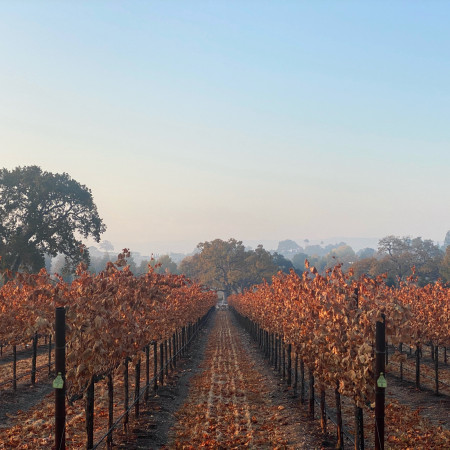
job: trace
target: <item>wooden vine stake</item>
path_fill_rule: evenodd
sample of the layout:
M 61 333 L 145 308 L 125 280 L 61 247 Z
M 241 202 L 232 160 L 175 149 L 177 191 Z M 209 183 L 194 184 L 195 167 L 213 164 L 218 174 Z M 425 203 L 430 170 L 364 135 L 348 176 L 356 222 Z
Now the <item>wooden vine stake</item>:
M 315 408 L 314 399 L 314 377 L 313 372 L 309 367 L 309 408 L 308 413 L 309 411 L 309 417 L 314 420 L 314 406 Z
M 299 353 L 295 352 L 294 369 L 294 385 L 293 383 L 294 396 L 297 396 L 298 382 L 298 354 Z
M 114 421 L 114 396 L 113 375 L 111 371 L 108 375 L 108 429 L 112 428 Z M 111 450 L 113 447 L 113 437 L 112 432 L 107 436 L 107 446 L 108 450 Z
M 127 434 L 128 429 L 129 415 L 128 411 L 129 407 L 129 371 L 128 373 L 129 360 L 127 356 L 124 361 L 124 373 L 123 371 L 124 377 L 124 410 L 125 414 L 123 423 L 124 425 L 124 430 Z
M 141 362 L 140 358 L 135 367 L 135 391 L 134 395 L 135 407 L 135 417 L 138 418 L 139 416 L 139 409 L 140 383 Z
M 327 430 L 327 420 L 326 413 L 325 394 L 325 390 L 324 386 L 321 386 L 320 391 L 320 408 L 321 418 L 320 420 L 322 433 L 326 434 Z
M 300 386 L 301 384 L 300 392 L 300 396 L 301 404 L 304 404 L 305 402 L 305 367 L 303 358 L 301 358 L 300 361 Z
M 363 413 L 363 409 L 355 403 L 354 412 L 355 434 L 355 450 L 364 450 L 364 428 Z M 355 287 L 354 293 L 355 309 L 358 309 L 359 305 L 359 289 Z
M 36 369 L 37 355 L 38 335 L 36 331 L 35 333 L 32 342 L 32 358 L 31 379 L 31 384 L 35 386 L 36 378 Z
M 145 389 L 144 400 L 147 401 L 149 396 L 150 373 L 150 349 L 148 344 L 145 348 L 146 360 L 145 366 L 146 372 L 146 385 Z
M 163 342 L 161 342 L 159 347 L 160 355 L 160 370 L 159 374 L 160 376 L 159 383 L 160 381 L 160 386 L 163 386 L 164 384 L 164 349 Z
M 52 356 L 51 352 L 52 348 L 52 336 L 50 333 L 48 341 L 48 374 L 50 377 L 51 373 L 51 360 Z
M 95 384 L 93 378 L 90 382 L 86 392 L 86 402 L 85 406 L 86 422 L 86 431 L 87 435 L 86 448 L 88 449 L 92 449 L 94 444 L 94 392 L 95 394 L 94 388 Z
M 14 343 L 13 348 L 13 390 L 16 391 L 17 387 L 17 347 Z
M 66 417 L 65 396 L 66 392 L 65 379 L 65 307 L 57 307 L 55 313 L 55 369 L 57 376 L 53 383 L 53 387 L 55 388 L 55 448 L 59 450 L 65 450 L 65 425 Z
M 336 414 L 337 436 L 337 443 L 336 448 L 341 450 L 344 448 L 344 444 L 343 427 L 342 417 L 341 398 L 339 390 L 339 381 L 336 382 L 335 394 Z
M 416 358 L 416 388 L 419 389 L 420 389 L 420 347 L 418 343 L 416 346 L 415 356 Z
M 382 317 L 382 321 L 376 321 L 376 337 L 375 335 L 376 346 L 375 365 L 376 363 L 375 378 L 375 450 L 384 450 L 385 417 L 385 389 L 387 385 L 385 377 L 385 360 L 386 344 L 385 337 L 385 317 L 383 313 Z
M 154 366 L 154 392 L 156 393 L 158 389 L 158 380 L 157 376 L 158 372 L 158 361 L 157 346 L 157 342 L 155 341 L 153 341 L 153 346 Z
M 435 354 L 434 358 L 435 378 L 435 395 L 439 395 L 439 376 L 438 372 L 439 368 L 438 353 L 438 345 L 436 345 L 434 349 L 434 354 Z

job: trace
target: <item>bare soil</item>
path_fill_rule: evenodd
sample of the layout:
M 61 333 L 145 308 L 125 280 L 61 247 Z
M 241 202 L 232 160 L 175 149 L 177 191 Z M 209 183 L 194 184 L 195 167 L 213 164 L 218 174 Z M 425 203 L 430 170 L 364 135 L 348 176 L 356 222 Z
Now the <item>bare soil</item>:
M 173 378 L 178 384 L 161 389 L 158 397 L 151 400 L 149 413 L 141 419 L 133 431 L 138 434 L 133 442 L 129 442 L 121 448 L 133 449 L 154 448 L 183 449 L 206 448 L 289 448 L 322 449 L 333 445 L 329 437 L 321 435 L 315 422 L 311 422 L 300 409 L 298 399 L 293 398 L 292 391 L 284 388 L 277 374 L 268 367 L 246 332 L 237 326 L 230 312 L 218 311 L 208 332 L 196 343 L 192 353 L 196 355 L 190 360 L 182 373 Z

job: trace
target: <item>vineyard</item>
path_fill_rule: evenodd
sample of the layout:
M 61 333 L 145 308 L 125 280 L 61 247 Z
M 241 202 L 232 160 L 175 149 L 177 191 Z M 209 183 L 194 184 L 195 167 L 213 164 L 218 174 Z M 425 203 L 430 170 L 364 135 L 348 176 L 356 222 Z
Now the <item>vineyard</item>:
M 0 289 L 0 390 L 2 406 L 10 408 L 0 424 L 0 444 L 8 448 L 134 448 L 136 422 L 144 437 L 150 433 L 147 417 L 156 420 L 158 406 L 146 416 L 152 398 L 162 402 L 164 392 L 189 365 L 188 348 L 206 323 L 211 322 L 203 356 L 190 383 L 183 405 L 173 412 L 174 421 L 165 448 L 322 448 L 328 446 L 363 448 L 448 448 L 450 441 L 450 371 L 446 354 L 450 343 L 450 290 L 440 283 L 419 288 L 413 276 L 398 288 L 387 287 L 383 277 L 353 279 L 338 266 L 320 276 L 313 266 L 301 276 L 281 273 L 261 285 L 229 298 L 230 311 L 213 312 L 217 294 L 181 276 L 150 272 L 136 278 L 126 265 L 126 249 L 114 264 L 110 262 L 102 273 L 94 275 L 79 266 L 76 279 L 69 284 L 46 273 L 19 274 Z M 62 437 L 56 438 L 59 412 L 55 412 L 55 398 L 62 393 L 65 412 Z M 414 396 L 425 396 L 436 411 L 424 416 L 414 403 Z M 54 311 L 65 318 L 65 342 L 60 345 Z M 32 399 L 25 411 L 10 407 L 16 397 Z M 407 395 L 398 394 L 407 382 L 412 387 Z M 62 349 L 65 357 L 64 369 L 58 363 Z M 379 416 L 381 398 L 383 406 L 383 419 Z M 381 345 L 378 332 L 384 332 Z M 381 444 L 379 434 L 386 435 Z
M 305 402 L 305 369 L 308 373 L 309 416 L 314 417 L 315 391 L 319 392 L 321 431 L 326 432 L 326 403 L 335 405 L 335 418 L 338 446 L 343 447 L 345 434 L 356 448 L 363 448 L 366 439 L 371 447 L 379 447 L 376 438 L 380 430 L 374 425 L 374 410 L 377 390 L 393 364 L 398 364 L 402 379 L 408 365 L 407 355 L 399 350 L 390 356 L 383 348 L 383 371 L 376 373 L 377 352 L 375 342 L 377 322 L 386 326 L 385 340 L 402 350 L 407 346 L 415 349 L 415 364 L 416 386 L 420 389 L 421 361 L 425 345 L 432 347 L 435 393 L 439 394 L 439 384 L 448 388 L 448 384 L 439 381 L 439 354 L 443 364 L 447 365 L 446 350 L 450 343 L 450 290 L 439 283 L 420 288 L 412 277 L 398 288 L 390 288 L 384 282 L 384 278 L 351 280 L 351 274 L 344 274 L 339 265 L 324 276 L 319 275 L 314 267 L 300 277 L 294 273 L 279 275 L 256 289 L 230 299 L 230 303 L 240 316 L 242 322 L 255 338 L 271 363 L 288 371 L 287 382 L 291 384 L 291 366 L 294 359 L 295 384 L 297 390 L 300 366 L 301 400 Z M 399 426 L 408 416 L 401 406 L 391 402 L 387 408 L 390 418 L 388 422 L 387 441 L 391 446 L 423 448 L 444 448 L 449 445 L 450 437 L 448 430 L 439 429 L 427 434 L 421 427 L 416 428 L 412 419 L 406 430 Z M 344 432 L 343 421 L 342 395 L 353 403 L 355 425 Z M 327 397 L 327 393 L 333 393 L 333 400 Z M 369 415 L 370 420 L 364 421 L 364 414 Z M 448 383 L 448 369 L 444 375 Z
M 135 401 L 148 394 L 150 387 L 162 385 L 169 369 L 173 369 L 179 356 L 198 329 L 201 320 L 216 302 L 216 294 L 182 277 L 168 274 L 160 275 L 151 270 L 144 276 L 135 277 L 125 264 L 128 253 L 125 249 L 115 264 L 109 263 L 103 272 L 96 275 L 87 272 L 82 265 L 78 268 L 76 280 L 69 285 L 61 279 L 55 281 L 43 270 L 38 274 L 19 274 L 0 289 L 0 339 L 3 351 L 10 349 L 13 356 L 12 364 L 2 364 L 2 378 L 0 382 L 4 387 L 11 385 L 14 391 L 20 389 L 17 383 L 25 369 L 16 361 L 17 347 L 33 342 L 33 348 L 37 348 L 38 336 L 54 336 L 55 308 L 65 312 L 65 361 L 66 373 L 62 373 L 65 399 L 68 406 L 65 428 L 66 445 L 71 448 L 94 448 L 94 436 L 106 440 L 112 447 L 112 433 L 101 435 L 112 426 L 119 415 L 126 429 L 130 410 L 129 391 L 133 387 Z M 48 448 L 55 443 L 54 430 L 53 398 L 49 398 L 30 414 L 19 413 L 18 425 L 0 428 L 0 442 L 8 448 Z M 36 352 L 33 352 L 30 370 L 32 386 L 36 383 Z M 140 386 L 141 364 L 145 366 L 146 383 L 142 392 Z M 106 424 L 105 428 L 94 430 L 94 415 Z M 51 366 L 52 349 L 50 341 L 47 368 Z M 134 384 L 129 383 L 130 371 L 134 377 Z M 133 404 L 138 416 L 139 401 Z M 94 403 L 94 387 L 99 392 Z M 61 447 L 61 442 L 56 442 L 57 449 Z

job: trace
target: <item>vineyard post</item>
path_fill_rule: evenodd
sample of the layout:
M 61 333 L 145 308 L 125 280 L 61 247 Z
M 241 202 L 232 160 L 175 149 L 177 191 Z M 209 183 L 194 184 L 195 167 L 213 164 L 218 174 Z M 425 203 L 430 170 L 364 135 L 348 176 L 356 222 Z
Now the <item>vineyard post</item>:
M 315 402 L 314 393 L 314 377 L 313 372 L 311 368 L 308 368 L 309 378 L 309 415 L 311 419 L 314 419 L 314 400 Z
M 385 368 L 385 354 L 387 350 L 385 336 L 385 315 L 382 313 L 382 321 L 376 321 L 376 333 L 375 340 L 376 350 L 375 361 L 376 366 L 375 375 L 375 450 L 384 450 L 385 418 L 385 386 L 384 382 Z
M 275 352 L 274 359 L 274 368 L 277 369 L 278 367 L 278 339 L 277 335 L 275 335 L 274 344 L 274 354 Z
M 275 366 L 275 335 L 272 331 L 271 336 L 271 365 Z
M 164 341 L 164 353 L 165 359 L 164 357 L 165 363 L 164 367 L 165 369 L 165 375 L 167 379 L 168 377 L 169 370 L 168 363 L 168 343 L 166 338 Z
M 363 411 L 362 407 L 358 407 L 355 403 L 354 415 L 355 419 L 355 450 L 364 450 L 365 445 L 364 440 L 364 430 L 363 415 Z
M 326 394 L 325 389 L 323 385 L 321 385 L 320 388 L 320 403 L 321 417 L 321 421 L 320 419 L 322 433 L 326 434 L 327 428 L 327 424 L 326 407 L 325 403 L 326 397 L 325 399 Z
M 277 351 L 277 337 L 276 333 L 271 333 L 273 334 L 272 341 L 272 354 L 273 352 L 272 364 L 275 369 L 277 368 L 277 360 L 278 356 Z
M 363 409 L 355 403 L 354 411 L 355 427 L 355 450 L 364 450 L 364 430 L 363 413 Z M 358 310 L 359 306 L 359 289 L 355 287 L 354 292 L 354 298 L 355 302 L 354 304 L 355 308 L 353 309 Z
M 264 357 L 267 357 L 267 341 L 266 343 L 267 334 L 266 330 L 263 330 L 263 351 Z
M 261 349 L 264 354 L 265 344 L 265 331 L 262 327 L 261 330 Z
M 435 374 L 435 395 L 439 395 L 439 378 L 438 371 L 439 367 L 438 354 L 438 346 L 437 344 L 434 348 L 434 352 L 435 354 L 434 358 Z
M 157 376 L 158 370 L 158 363 L 157 346 L 157 342 L 155 341 L 153 341 L 153 346 L 154 366 L 154 390 L 155 394 L 158 388 Z
M 282 377 L 284 381 L 286 378 L 286 348 L 284 338 L 283 336 L 282 343 Z
M 160 384 L 160 386 L 163 386 L 164 382 L 164 351 L 163 342 L 161 341 L 159 349 L 160 353 L 160 370 L 159 375 L 160 373 L 160 380 L 159 378 Z
M 264 356 L 265 356 L 266 350 L 266 329 L 265 331 L 262 327 L 261 332 L 261 350 Z
M 403 361 L 401 358 L 400 363 L 400 380 L 403 381 Z M 400 354 L 404 353 L 403 352 L 403 344 L 404 343 L 400 342 L 399 347 Z
M 446 365 L 448 364 L 447 355 L 447 348 L 448 347 L 444 346 L 444 364 Z
M 35 386 L 36 378 L 36 367 L 37 353 L 38 335 L 36 331 L 35 333 L 32 340 L 32 359 L 31 380 L 31 384 Z
M 267 341 L 267 332 L 268 331 L 264 330 L 263 339 L 263 350 L 264 356 L 266 359 L 268 354 Z
M 176 336 L 174 332 L 172 337 L 173 355 L 173 364 L 175 370 L 176 368 L 177 358 L 176 341 Z
M 304 404 L 305 402 L 305 378 L 304 361 L 302 357 L 300 360 L 300 370 L 301 390 L 301 394 L 300 401 L 301 399 L 301 404 Z
M 95 387 L 94 380 L 92 378 L 86 392 L 86 402 L 85 406 L 86 424 L 87 441 L 86 446 L 87 449 L 92 449 L 94 444 L 94 391 Z
M 112 428 L 114 421 L 114 395 L 113 376 L 111 370 L 108 375 L 108 379 L 107 384 L 108 382 L 108 429 Z M 107 437 L 107 448 L 112 450 L 113 446 L 113 436 L 111 431 Z
M 339 390 L 339 381 L 336 381 L 335 394 L 336 413 L 337 435 L 337 443 L 336 448 L 339 449 L 343 449 L 344 447 L 344 439 L 343 430 L 342 415 L 341 398 Z
M 278 341 L 278 351 L 279 359 L 278 370 L 281 374 L 282 366 L 282 338 L 280 334 Z
M 174 363 L 172 344 L 171 337 L 167 338 L 168 345 L 169 351 L 169 352 L 170 370 L 173 371 L 174 369 Z
M 287 375 L 287 385 L 290 386 L 291 386 L 292 382 L 292 344 L 288 344 L 288 348 L 287 350 L 288 356 Z
M 298 382 L 298 354 L 299 353 L 295 352 L 294 369 L 294 382 L 293 386 L 294 396 L 297 396 Z
M 272 334 L 273 333 L 269 332 L 268 337 L 268 355 L 269 365 L 273 364 L 272 363 Z
M 16 391 L 17 387 L 17 381 L 16 377 L 17 369 L 17 347 L 14 343 L 13 348 L 13 390 Z
M 385 346 L 385 364 L 388 365 L 389 361 L 389 351 L 388 342 L 386 339 Z
M 416 346 L 415 357 L 416 355 L 416 388 L 419 389 L 420 389 L 420 347 L 418 343 Z
M 129 361 L 128 357 L 125 357 L 124 364 L 124 409 L 125 413 L 124 420 L 124 431 L 127 432 L 128 428 L 128 423 L 129 415 L 128 417 L 129 401 L 129 384 L 128 365 Z
M 60 388 L 55 388 L 55 448 L 59 450 L 65 449 L 65 423 L 66 419 L 65 396 L 66 392 L 65 379 L 65 307 L 57 307 L 55 311 L 55 370 L 57 375 L 60 375 L 63 381 L 63 386 Z
M 148 344 L 145 348 L 146 358 L 146 367 L 145 365 L 146 371 L 146 383 L 144 399 L 146 401 L 148 401 L 149 393 L 150 373 L 150 349 Z
M 135 418 L 139 418 L 139 404 L 140 384 L 140 378 L 141 364 L 141 360 L 139 357 L 139 359 L 135 366 L 135 393 L 134 397 L 135 403 Z
M 51 360 L 52 340 L 52 336 L 50 333 L 48 343 L 48 374 L 50 377 L 51 373 Z

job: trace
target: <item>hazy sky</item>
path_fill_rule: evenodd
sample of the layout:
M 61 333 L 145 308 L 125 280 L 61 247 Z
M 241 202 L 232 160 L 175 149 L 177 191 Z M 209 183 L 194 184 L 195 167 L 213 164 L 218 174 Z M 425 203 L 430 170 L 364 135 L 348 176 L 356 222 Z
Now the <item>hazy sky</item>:
M 36 164 L 51 172 L 66 172 L 92 190 L 98 209 L 109 230 L 103 236 L 118 248 L 126 246 L 143 252 L 190 251 L 199 241 L 233 237 L 244 240 L 321 239 L 334 236 L 381 237 L 389 234 L 417 236 L 442 241 L 450 225 L 450 3 L 433 1 L 166 1 L 4 1 L 0 1 L 0 146 L 2 168 Z

